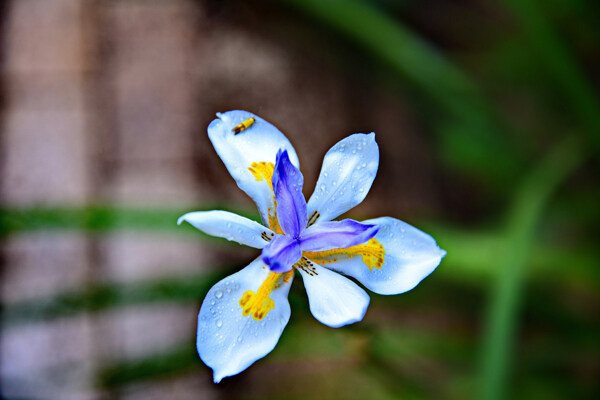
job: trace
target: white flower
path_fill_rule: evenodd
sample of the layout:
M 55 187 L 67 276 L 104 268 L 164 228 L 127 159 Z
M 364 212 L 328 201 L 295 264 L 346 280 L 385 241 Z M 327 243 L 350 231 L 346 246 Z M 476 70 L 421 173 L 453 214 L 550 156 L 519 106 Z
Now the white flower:
M 186 221 L 204 232 L 263 250 L 261 256 L 240 271 L 224 279 L 211 288 L 202 305 L 198 320 L 197 349 L 202 360 L 213 369 L 215 382 L 242 371 L 267 354 L 274 348 L 290 317 L 290 309 L 287 297 L 296 270 L 303 277 L 312 314 L 322 323 L 332 327 L 339 327 L 362 320 L 369 303 L 368 294 L 352 281 L 338 273 L 352 277 L 374 292 L 381 294 L 398 294 L 412 289 L 438 266 L 446 252 L 438 247 L 432 237 L 401 221 L 390 217 L 378 218 L 361 223 L 351 220 L 331 221 L 363 201 L 373 182 L 379 164 L 379 155 L 374 133 L 352 135 L 337 143 L 326 153 L 315 191 L 307 203 L 302 194 L 303 179 L 296 153 L 287 138 L 271 124 L 257 116 L 245 111 L 230 111 L 219 115 L 208 127 L 209 138 L 235 181 L 257 204 L 263 224 L 223 211 L 192 212 L 181 216 L 178 222 Z

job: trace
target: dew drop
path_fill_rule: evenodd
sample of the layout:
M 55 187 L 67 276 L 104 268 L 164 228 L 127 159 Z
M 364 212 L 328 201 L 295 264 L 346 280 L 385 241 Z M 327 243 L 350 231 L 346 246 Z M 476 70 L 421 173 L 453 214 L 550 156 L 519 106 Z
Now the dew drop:
M 213 299 L 211 302 L 211 305 L 215 305 L 215 301 Z
M 242 336 L 238 336 L 237 341 L 240 343 L 244 342 L 243 341 L 243 337 Z
M 223 324 L 224 323 L 220 320 L 219 319 L 216 323 L 217 328 L 221 328 Z
M 222 298 L 223 294 L 224 293 L 220 290 L 217 290 L 215 294 L 215 297 L 218 299 Z M 212 303 L 214 304 L 214 300 Z

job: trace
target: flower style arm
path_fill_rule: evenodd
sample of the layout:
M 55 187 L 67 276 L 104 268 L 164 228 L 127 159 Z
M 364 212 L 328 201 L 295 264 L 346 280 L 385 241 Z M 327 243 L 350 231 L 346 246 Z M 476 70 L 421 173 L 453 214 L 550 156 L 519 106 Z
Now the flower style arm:
M 376 235 L 379 228 L 375 225 L 364 224 L 350 219 L 346 219 L 341 221 L 331 221 L 318 223 L 306 229 L 300 236 L 300 245 L 303 251 L 322 251 L 340 248 L 346 248 L 364 243 Z
M 262 260 L 266 263 L 273 272 L 281 273 L 291 271 L 292 267 L 302 256 L 302 252 L 298 241 L 288 236 L 280 235 L 276 235 L 269 245 L 264 248 L 261 256 Z
M 285 150 L 278 153 L 272 181 L 277 205 L 277 217 L 282 230 L 287 235 L 293 238 L 297 238 L 307 224 L 307 208 L 305 199 L 302 192 L 303 182 L 303 177 L 300 171 L 291 162 L 288 154 Z

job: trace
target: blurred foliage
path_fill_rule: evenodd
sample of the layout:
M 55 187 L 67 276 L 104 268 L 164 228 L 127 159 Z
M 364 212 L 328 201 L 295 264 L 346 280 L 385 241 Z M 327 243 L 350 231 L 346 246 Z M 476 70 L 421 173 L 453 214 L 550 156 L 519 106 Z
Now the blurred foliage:
M 485 4 L 465 2 L 457 13 L 487 12 L 497 18 L 495 41 L 471 54 L 437 44 L 419 31 L 419 1 L 288 0 L 267 5 L 281 12 L 299 12 L 309 29 L 324 29 L 350 45 L 358 55 L 374 58 L 391 82 L 401 81 L 415 95 L 415 112 L 432 132 L 440 159 L 449 176 L 475 178 L 489 196 L 486 201 L 504 206 L 479 226 L 462 226 L 454 221 L 423 221 L 418 225 L 435 237 L 448 254 L 434 278 L 402 297 L 373 296 L 375 303 L 363 323 L 340 330 L 331 330 L 311 321 L 301 285 L 295 285 L 291 293 L 292 319 L 274 353 L 251 368 L 267 381 L 273 368 L 289 368 L 297 379 L 269 383 L 271 397 L 299 399 L 318 392 L 321 398 L 421 399 L 426 398 L 530 399 L 589 398 L 600 396 L 599 281 L 597 242 L 600 196 L 595 175 L 600 138 L 600 108 L 596 91 L 578 61 L 597 62 L 597 41 L 589 38 L 595 31 L 598 6 L 591 1 L 560 1 L 508 0 Z M 129 284 L 92 286 L 77 292 L 6 306 L 3 315 L 14 324 L 150 302 L 200 302 L 205 292 L 223 274 Z M 0 234 L 5 237 L 21 231 L 63 229 L 82 230 L 99 235 L 116 229 L 173 230 L 168 234 L 191 234 L 192 228 L 176 227 L 174 222 L 185 210 L 139 210 L 93 207 L 82 209 L 25 209 L 0 211 Z M 188 342 L 170 352 L 102 368 L 98 374 L 100 386 L 113 389 L 139 381 L 204 369 Z M 530 119 L 515 116 L 512 100 L 521 96 L 532 103 Z M 242 393 L 227 379 L 219 390 L 245 398 L 263 398 L 265 393 Z

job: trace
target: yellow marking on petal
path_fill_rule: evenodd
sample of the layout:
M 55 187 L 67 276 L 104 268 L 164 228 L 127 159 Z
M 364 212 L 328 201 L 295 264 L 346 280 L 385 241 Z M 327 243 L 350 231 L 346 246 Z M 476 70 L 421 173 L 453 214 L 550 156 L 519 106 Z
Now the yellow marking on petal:
M 339 256 L 345 256 L 349 258 L 360 255 L 364 264 L 372 271 L 374 268 L 381 269 L 385 261 L 385 251 L 383 245 L 373 237 L 366 243 L 346 248 L 341 248 L 324 251 L 312 252 L 303 252 L 303 255 L 321 265 L 339 261 L 338 260 Z
M 274 163 L 268 162 L 260 161 L 262 162 L 253 162 L 249 168 L 248 168 L 253 175 L 256 179 L 256 181 L 260 181 L 265 180 L 267 181 L 272 191 L 273 191 L 272 181 L 272 177 L 274 172 Z
M 281 276 L 284 275 L 283 279 L 287 284 L 289 281 L 288 273 L 280 273 L 270 272 L 268 276 L 259 288 L 256 294 L 251 290 L 245 292 L 239 302 L 242 309 L 242 316 L 247 316 L 252 315 L 253 319 L 258 320 L 262 320 L 271 310 L 275 308 L 275 303 L 269 296 L 273 290 L 279 287 L 279 281 Z M 286 276 L 288 280 L 286 282 Z
M 276 202 L 272 183 L 272 179 L 274 171 L 274 164 L 269 162 L 253 162 L 248 169 L 253 175 L 257 181 L 261 181 L 266 180 L 273 194 L 273 199 L 274 207 L 267 210 L 268 214 L 268 218 L 269 228 L 273 231 L 278 234 L 284 234 L 278 223 L 276 212 Z
M 294 274 L 293 268 L 292 270 L 288 271 L 289 272 L 284 273 L 283 281 L 286 283 L 290 283 L 290 281 L 292 278 Z
M 233 130 L 234 134 L 238 134 L 252 126 L 255 122 L 255 118 L 252 117 L 235 126 L 232 130 Z

